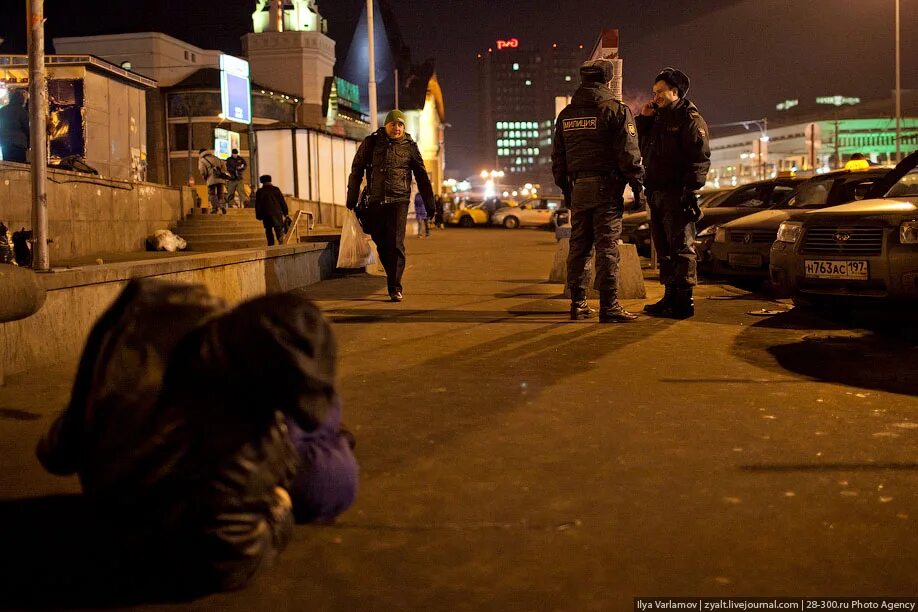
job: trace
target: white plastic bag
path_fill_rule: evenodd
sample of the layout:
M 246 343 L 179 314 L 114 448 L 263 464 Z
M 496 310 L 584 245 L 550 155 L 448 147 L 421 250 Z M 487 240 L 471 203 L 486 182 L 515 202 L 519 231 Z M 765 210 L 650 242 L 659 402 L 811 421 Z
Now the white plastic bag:
M 173 252 L 183 250 L 187 247 L 187 243 L 184 239 L 168 230 L 158 230 L 154 232 L 153 239 L 154 250 Z
M 370 263 L 371 252 L 368 235 L 364 233 L 354 211 L 348 211 L 345 217 L 341 234 L 337 264 L 337 268 L 364 268 Z

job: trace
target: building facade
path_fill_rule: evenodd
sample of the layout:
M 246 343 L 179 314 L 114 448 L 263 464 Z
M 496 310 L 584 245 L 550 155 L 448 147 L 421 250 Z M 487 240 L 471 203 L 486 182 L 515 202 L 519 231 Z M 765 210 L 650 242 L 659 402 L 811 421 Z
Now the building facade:
M 872 163 L 891 165 L 896 163 L 896 133 L 893 101 L 889 100 L 864 101 L 840 96 L 829 96 L 802 105 L 799 100 L 786 101 L 778 105 L 771 118 L 746 122 L 745 126 L 730 126 L 729 130 L 712 126 L 711 151 L 711 169 L 708 176 L 709 185 L 715 187 L 735 185 L 774 176 L 783 170 L 804 174 L 814 174 L 840 168 L 856 153 L 864 154 Z M 900 152 L 903 157 L 918 149 L 918 92 L 903 92 L 903 115 L 900 125 Z
M 552 130 L 556 113 L 556 98 L 571 96 L 579 83 L 578 67 L 586 58 L 589 52 L 581 45 L 568 49 L 556 44 L 545 50 L 524 48 L 518 39 L 496 40 L 495 45 L 477 54 L 479 96 L 479 159 L 488 168 L 503 171 L 510 181 L 517 183 L 544 183 L 551 180 L 550 161 Z

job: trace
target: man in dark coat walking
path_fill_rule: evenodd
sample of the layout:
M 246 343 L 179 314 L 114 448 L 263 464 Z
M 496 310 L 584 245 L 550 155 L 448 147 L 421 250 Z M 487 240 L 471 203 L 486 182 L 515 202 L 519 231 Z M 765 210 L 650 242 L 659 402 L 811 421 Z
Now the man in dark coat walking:
M 412 173 L 417 182 L 419 191 L 428 210 L 434 207 L 434 196 L 430 180 L 417 145 L 405 129 L 405 116 L 400 110 L 392 110 L 386 117 L 385 126 L 366 138 L 355 153 L 349 178 L 346 203 L 349 210 L 357 206 L 361 185 L 365 172 L 367 176 L 367 192 L 369 231 L 378 248 L 380 260 L 386 270 L 389 296 L 393 302 L 401 302 L 403 298 L 401 280 L 406 261 L 404 241 L 411 191 Z
M 265 229 L 268 246 L 273 246 L 275 242 L 275 234 L 279 244 L 283 236 L 284 221 L 288 214 L 288 208 L 281 190 L 272 184 L 272 176 L 263 174 L 260 179 L 261 186 L 256 193 L 256 200 L 255 205 L 256 219 L 261 220 Z

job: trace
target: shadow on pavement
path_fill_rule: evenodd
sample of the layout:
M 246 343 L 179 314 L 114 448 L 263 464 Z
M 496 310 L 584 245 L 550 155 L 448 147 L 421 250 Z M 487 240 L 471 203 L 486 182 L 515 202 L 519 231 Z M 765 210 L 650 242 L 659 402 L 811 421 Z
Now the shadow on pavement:
M 80 495 L 57 495 L 13 500 L 0 500 L 0 522 L 3 526 L 3 560 L 0 566 L 0 609 L 52 610 L 70 608 L 97 608 L 160 602 L 182 601 L 189 598 L 166 594 L 136 560 L 142 558 L 143 551 L 120 552 L 112 537 L 105 537 L 103 529 L 96 528 L 88 506 Z
M 336 324 L 371 323 L 494 323 L 532 323 L 549 322 L 557 324 L 571 324 L 589 325 L 589 321 L 585 322 L 570 321 L 567 309 L 547 310 L 474 310 L 452 309 L 416 309 L 410 310 L 401 308 L 381 309 L 360 308 L 356 309 L 341 308 L 337 309 L 332 308 L 323 311 Z
M 889 310 L 879 313 L 849 311 L 838 317 L 829 318 L 810 310 L 797 308 L 761 321 L 748 327 L 734 342 L 733 353 L 746 360 L 770 369 L 782 369 L 819 380 L 869 389 L 909 395 L 918 395 L 918 329 L 914 316 Z

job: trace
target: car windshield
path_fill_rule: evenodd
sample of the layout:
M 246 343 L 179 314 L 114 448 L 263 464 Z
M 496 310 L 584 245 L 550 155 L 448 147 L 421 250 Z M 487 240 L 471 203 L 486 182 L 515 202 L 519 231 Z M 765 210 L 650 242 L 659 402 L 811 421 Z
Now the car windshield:
M 828 196 L 835 178 L 827 178 L 823 179 L 815 179 L 807 181 L 800 185 L 793 200 L 787 204 L 794 208 L 817 208 L 825 206 L 827 202 Z
M 912 170 L 902 178 L 887 191 L 886 197 L 890 198 L 899 197 L 913 197 L 918 196 L 918 168 Z

